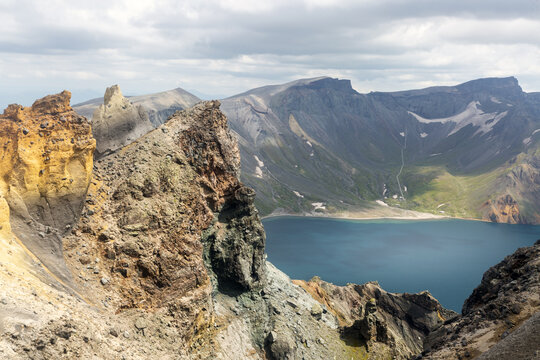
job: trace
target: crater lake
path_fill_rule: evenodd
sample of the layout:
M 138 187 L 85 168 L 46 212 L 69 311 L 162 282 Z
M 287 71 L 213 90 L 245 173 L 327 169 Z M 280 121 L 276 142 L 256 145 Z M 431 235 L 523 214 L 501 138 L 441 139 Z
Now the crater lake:
M 262 220 L 268 237 L 266 248 L 269 260 L 293 279 L 310 280 L 314 275 L 337 285 L 352 283 L 361 284 L 370 281 L 377 281 L 384 290 L 391 292 L 404 292 L 415 293 L 426 289 L 447 308 L 460 312 L 464 301 L 480 283 L 483 273 L 520 247 L 532 245 L 540 236 L 540 226 L 502 224 L 453 219 L 433 220 L 351 220 L 304 217 L 275 217 Z

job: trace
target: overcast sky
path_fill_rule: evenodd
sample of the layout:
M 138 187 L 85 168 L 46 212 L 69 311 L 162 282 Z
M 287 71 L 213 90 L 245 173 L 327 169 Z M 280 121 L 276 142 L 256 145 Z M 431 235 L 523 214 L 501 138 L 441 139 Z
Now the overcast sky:
M 64 0 L 0 0 L 0 107 L 14 102 L 30 105 L 35 98 L 67 89 L 73 92 L 73 103 L 102 95 L 107 86 L 118 83 L 127 95 L 145 94 L 180 87 L 205 97 L 225 97 L 262 85 L 283 83 L 294 79 L 327 75 L 352 80 L 353 87 L 360 92 L 402 90 L 437 85 L 451 85 L 481 77 L 516 76 L 525 91 L 540 91 L 540 0 L 454 0 L 450 1 L 420 0 L 401 1 L 397 0 L 206 0 L 191 1 L 169 0 L 100 0 L 86 1 Z

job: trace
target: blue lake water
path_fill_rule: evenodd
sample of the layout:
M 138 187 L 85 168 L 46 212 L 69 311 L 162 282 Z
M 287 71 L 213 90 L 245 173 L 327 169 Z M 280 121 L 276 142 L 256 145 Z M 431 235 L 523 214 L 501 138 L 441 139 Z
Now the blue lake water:
M 532 245 L 540 236 L 540 226 L 498 224 L 454 219 L 417 221 L 403 220 L 347 220 L 320 218 L 290 217 L 278 217 L 263 220 L 267 236 L 267 246 L 268 260 L 294 279 L 308 280 L 316 275 L 329 282 L 339 285 L 377 280 L 383 289 L 392 292 L 406 292 L 413 293 L 428 289 L 446 308 L 460 312 L 464 301 L 480 282 L 484 272 L 520 247 Z

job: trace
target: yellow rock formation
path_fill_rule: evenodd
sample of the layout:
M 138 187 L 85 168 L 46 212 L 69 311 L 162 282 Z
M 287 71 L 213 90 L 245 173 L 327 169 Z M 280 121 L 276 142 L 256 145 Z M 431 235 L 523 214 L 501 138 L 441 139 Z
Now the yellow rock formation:
M 72 93 L 65 91 L 59 94 L 48 96 L 36 101 L 30 108 L 14 104 L 9 106 L 0 117 L 0 241 L 17 244 L 17 238 L 23 238 L 15 232 L 14 219 L 28 224 L 35 224 L 57 228 L 65 227 L 69 217 L 74 218 L 79 215 L 71 212 L 71 216 L 57 217 L 55 212 L 58 204 L 65 204 L 71 211 L 75 203 L 84 201 L 92 173 L 95 144 L 90 127 L 86 120 L 74 112 L 69 104 Z M 32 225 L 28 225 L 27 229 L 34 229 Z M 26 246 L 21 245 L 24 251 Z

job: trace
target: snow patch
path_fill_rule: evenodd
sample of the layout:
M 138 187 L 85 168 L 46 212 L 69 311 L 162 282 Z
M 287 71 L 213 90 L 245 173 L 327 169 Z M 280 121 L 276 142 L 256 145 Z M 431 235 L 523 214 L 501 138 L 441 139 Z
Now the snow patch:
M 381 200 L 376 200 L 375 202 L 380 205 L 383 206 L 389 207 L 387 206 L 390 206 L 383 201 Z
M 310 146 L 311 147 L 312 147 L 312 143 L 310 141 L 306 141 L 306 144 Z
M 404 185 L 403 188 L 404 191 L 407 192 L 407 186 Z
M 522 142 L 524 143 L 522 144 L 528 145 L 532 140 L 532 135 L 533 137 L 536 133 L 540 132 L 540 129 L 537 129 L 533 131 L 530 137 L 525 138 Z
M 259 167 L 264 167 L 264 162 L 263 162 L 255 155 L 254 154 L 254 158 L 257 163 Z
M 393 199 L 397 199 L 398 197 L 397 193 L 396 195 L 395 193 L 392 197 Z
M 433 154 L 428 155 L 431 156 L 429 157 L 434 156 L 441 155 L 443 153 L 435 153 Z
M 405 137 L 405 133 L 403 132 L 398 133 L 401 135 L 399 136 Z
M 304 196 L 298 192 L 297 191 L 293 191 L 293 192 L 296 196 L 300 198 L 304 198 Z
M 448 135 L 449 137 L 468 125 L 472 125 L 478 128 L 474 135 L 481 133 L 487 133 L 491 131 L 494 125 L 496 124 L 507 115 L 507 111 L 500 113 L 485 113 L 477 107 L 481 104 L 477 101 L 472 101 L 464 111 L 451 117 L 434 119 L 428 119 L 421 117 L 421 116 L 409 111 L 409 113 L 416 118 L 419 122 L 428 124 L 431 123 L 440 123 L 442 124 L 451 122 L 455 123 L 455 127 Z
M 255 176 L 259 178 L 262 178 L 263 177 L 263 173 L 261 168 L 258 165 L 255 170 Z
M 423 132 L 421 134 L 420 132 L 420 137 L 423 138 L 427 137 L 429 135 L 427 133 Z
M 494 103 L 501 104 L 501 101 L 496 98 L 492 96 L 491 95 L 490 100 Z
M 326 207 L 324 203 L 320 202 L 314 202 L 316 203 L 312 203 L 312 205 L 314 208 L 314 210 L 319 210 L 317 209 L 326 210 Z

